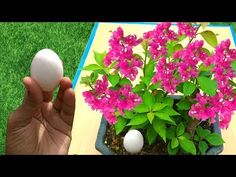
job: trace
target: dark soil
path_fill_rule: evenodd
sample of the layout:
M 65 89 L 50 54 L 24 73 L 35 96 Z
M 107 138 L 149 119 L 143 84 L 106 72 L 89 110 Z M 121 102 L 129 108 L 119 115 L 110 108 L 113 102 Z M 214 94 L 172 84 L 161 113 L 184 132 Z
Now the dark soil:
M 106 134 L 105 139 L 105 143 L 108 147 L 112 149 L 112 151 L 116 153 L 116 154 L 125 155 L 129 155 L 129 154 L 125 149 L 123 145 L 123 141 L 125 134 L 125 133 L 117 135 L 116 136 L 115 130 L 113 126 L 108 125 Z M 165 143 L 161 141 L 154 143 L 156 144 L 150 145 L 146 142 L 144 142 L 144 145 L 141 151 L 142 152 L 140 152 L 134 155 L 163 155 L 168 154 L 167 151 Z M 144 132 L 141 131 L 142 135 Z
M 123 145 L 123 141 L 125 134 L 126 133 L 122 133 L 118 135 L 116 135 L 115 131 L 114 126 L 112 126 L 108 125 L 107 130 L 105 137 L 105 142 L 104 142 L 111 150 L 117 154 L 122 155 L 130 155 L 125 149 Z M 144 145 L 141 151 L 142 152 L 140 152 L 134 155 L 168 155 L 166 144 L 162 141 L 155 141 L 157 142 L 151 145 L 150 145 L 146 142 L 144 142 Z M 212 130 L 211 125 L 210 127 L 208 123 L 209 122 L 203 122 L 200 124 L 204 129 L 208 128 L 211 132 Z M 183 153 L 179 151 L 177 155 L 183 155 Z M 141 131 L 141 132 L 144 136 L 144 132 Z

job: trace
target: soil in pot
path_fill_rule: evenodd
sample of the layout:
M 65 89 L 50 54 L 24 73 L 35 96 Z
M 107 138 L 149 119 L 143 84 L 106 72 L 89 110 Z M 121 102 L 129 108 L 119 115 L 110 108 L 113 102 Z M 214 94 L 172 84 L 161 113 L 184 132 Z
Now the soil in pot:
M 108 125 L 105 137 L 105 141 L 104 143 L 114 152 L 119 155 L 130 155 L 125 149 L 123 145 L 123 139 L 125 135 L 125 132 L 120 133 L 122 134 L 116 135 L 115 131 L 114 126 L 112 126 Z M 142 152 L 140 152 L 134 155 L 168 155 L 166 144 L 165 145 L 164 141 L 159 141 L 157 140 L 154 144 L 150 145 L 146 142 L 144 142 L 144 145 L 141 151 Z M 208 122 L 203 122 L 200 124 L 204 129 L 208 129 L 212 131 L 212 127 L 210 126 L 209 126 Z M 183 155 L 183 153 L 179 151 L 177 155 Z M 140 131 L 144 136 L 145 134 L 145 132 L 141 130 Z

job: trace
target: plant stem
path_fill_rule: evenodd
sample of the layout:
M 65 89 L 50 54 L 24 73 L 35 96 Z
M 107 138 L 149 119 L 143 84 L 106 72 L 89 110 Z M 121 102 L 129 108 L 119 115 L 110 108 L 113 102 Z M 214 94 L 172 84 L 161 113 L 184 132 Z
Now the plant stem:
M 191 138 L 193 138 L 195 132 L 198 125 L 199 125 L 200 121 L 194 118 L 194 119 L 190 121 L 187 127 L 187 132 L 190 133 Z
M 90 84 L 87 85 L 93 90 L 95 90 L 93 86 Z
M 147 55 L 147 51 L 148 45 L 146 45 L 145 52 L 144 64 L 143 73 L 143 74 L 145 78 L 145 71 L 146 65 Z

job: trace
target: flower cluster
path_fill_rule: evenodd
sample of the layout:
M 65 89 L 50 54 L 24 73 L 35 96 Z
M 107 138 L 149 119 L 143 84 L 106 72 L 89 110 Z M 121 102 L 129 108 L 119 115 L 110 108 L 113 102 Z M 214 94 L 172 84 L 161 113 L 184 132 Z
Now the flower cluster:
M 97 80 L 97 81 L 93 90 L 83 92 L 83 96 L 84 96 L 86 102 L 90 105 L 93 110 L 100 110 L 106 119 L 110 124 L 115 124 L 117 120 L 116 114 L 117 110 L 121 116 L 122 114 L 123 116 L 124 110 L 130 110 L 135 107 L 142 102 L 142 99 L 136 94 L 131 92 L 131 86 L 128 84 L 116 90 L 113 90 L 108 87 L 108 81 L 106 75 L 104 75 L 101 80 Z
M 142 42 L 142 38 L 138 39 L 136 35 L 132 35 L 124 36 L 124 34 L 123 29 L 119 27 L 117 30 L 112 33 L 112 37 L 109 41 L 110 47 L 109 51 L 106 56 L 104 60 L 104 65 L 106 66 L 110 66 L 113 62 L 117 62 L 117 63 L 114 68 L 117 70 L 120 69 L 121 74 L 133 81 L 136 77 L 138 73 L 138 68 L 141 68 L 143 64 L 142 60 L 138 57 L 135 56 L 133 52 L 133 48 Z
M 176 40 L 177 38 L 177 37 L 176 33 L 172 30 L 169 29 L 171 25 L 170 21 L 165 23 L 162 23 L 158 24 L 154 30 L 144 33 L 143 38 L 148 41 L 149 51 L 152 57 L 152 59 L 157 59 L 162 57 L 166 57 L 167 53 L 167 49 L 166 45 L 169 39 L 170 40 Z
M 228 81 L 236 76 L 234 72 L 231 67 L 232 61 L 236 60 L 236 50 L 232 49 L 229 49 L 230 44 L 230 40 L 225 40 L 220 43 L 216 48 L 214 54 L 207 59 L 203 62 L 207 65 L 213 65 L 212 73 L 214 74 L 214 78 L 217 82 L 217 87 L 218 91 L 215 96 L 208 96 L 204 94 L 198 94 L 196 98 L 197 103 L 192 106 L 190 112 L 189 110 L 189 115 L 196 118 L 200 120 L 205 120 L 209 117 L 213 124 L 215 121 L 215 117 L 218 116 L 219 118 L 219 123 L 221 128 L 228 128 L 229 123 L 231 119 L 233 113 L 236 109 L 236 94 L 233 90 L 233 88 Z
M 196 36 L 197 28 L 192 26 L 190 23 L 183 22 L 179 22 L 177 23 L 178 31 L 178 35 L 184 35 L 189 37 L 192 38 Z
M 177 91 L 176 90 L 177 85 L 190 79 L 190 78 L 194 78 L 198 77 L 198 71 L 197 64 L 201 61 L 205 61 L 207 56 L 206 52 L 202 51 L 202 49 L 204 42 L 202 41 L 197 41 L 197 40 L 192 43 L 188 44 L 188 46 L 184 49 L 177 51 L 173 54 L 173 61 L 167 62 L 165 58 L 160 59 L 156 67 L 156 71 L 157 71 L 152 80 L 153 83 L 159 82 L 160 80 L 162 85 L 166 92 L 171 92 L 169 93 L 173 94 Z
M 174 73 L 176 69 L 177 63 L 173 62 L 171 62 L 167 63 L 166 58 L 163 58 L 159 60 L 157 65 L 156 67 L 156 71 L 157 71 L 155 75 L 154 75 L 152 79 L 152 83 L 158 83 L 156 82 L 161 81 L 161 84 L 165 90 L 166 91 L 171 93 L 174 94 L 176 90 L 176 86 L 180 83 L 178 79 L 175 77 Z

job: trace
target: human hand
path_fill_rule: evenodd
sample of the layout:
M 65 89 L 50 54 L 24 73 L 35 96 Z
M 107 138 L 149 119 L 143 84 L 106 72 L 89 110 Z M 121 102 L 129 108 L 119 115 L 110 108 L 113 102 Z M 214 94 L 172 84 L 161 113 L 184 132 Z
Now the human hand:
M 22 105 L 17 108 L 10 116 L 8 122 L 7 129 L 6 150 L 6 154 L 67 154 L 70 145 L 71 139 L 71 131 L 74 117 L 75 105 L 75 94 L 72 88 L 72 84 L 69 78 L 64 77 L 61 81 L 59 91 L 56 98 L 52 103 L 52 98 L 53 92 L 43 92 L 35 81 L 30 77 L 26 77 L 22 80 L 26 89 L 25 97 Z

